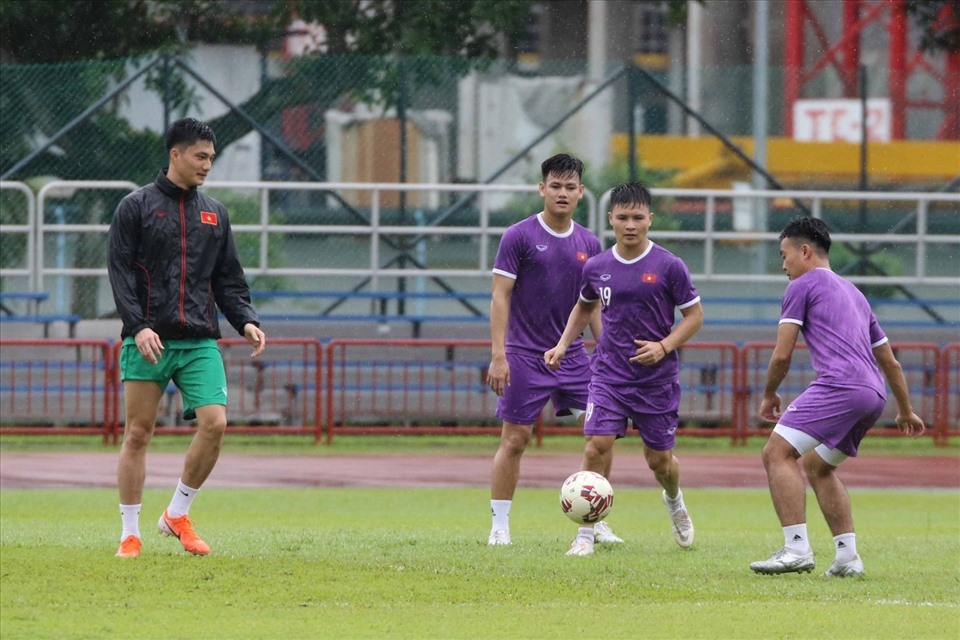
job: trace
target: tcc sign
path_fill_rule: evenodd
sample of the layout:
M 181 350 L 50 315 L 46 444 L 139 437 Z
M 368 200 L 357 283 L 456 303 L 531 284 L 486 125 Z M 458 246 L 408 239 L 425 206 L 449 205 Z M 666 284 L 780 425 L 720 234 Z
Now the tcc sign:
M 853 99 L 824 99 L 822 100 L 797 100 L 793 107 L 794 139 L 798 141 L 821 142 L 860 142 L 862 135 L 862 108 L 861 101 Z M 888 142 L 891 138 L 891 109 L 890 100 L 886 98 L 867 99 L 867 117 L 866 128 L 868 141 Z

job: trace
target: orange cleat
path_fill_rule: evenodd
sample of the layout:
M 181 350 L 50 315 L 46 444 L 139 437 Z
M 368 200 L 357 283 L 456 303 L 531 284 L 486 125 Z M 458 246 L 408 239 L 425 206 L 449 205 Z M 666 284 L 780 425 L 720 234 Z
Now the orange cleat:
M 193 525 L 186 514 L 177 518 L 170 518 L 166 509 L 158 522 L 158 529 L 161 534 L 172 536 L 178 538 L 186 551 L 196 555 L 206 555 L 211 551 L 210 546 L 198 536 L 194 530 Z
M 142 544 L 140 539 L 133 535 L 128 535 L 120 544 L 120 546 L 116 554 L 116 557 L 126 558 L 137 557 L 140 555 Z

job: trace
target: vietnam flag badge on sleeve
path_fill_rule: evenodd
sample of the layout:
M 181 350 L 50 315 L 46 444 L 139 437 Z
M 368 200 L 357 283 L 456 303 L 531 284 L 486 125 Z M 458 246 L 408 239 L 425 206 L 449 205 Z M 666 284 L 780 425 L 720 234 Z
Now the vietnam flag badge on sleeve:
M 203 224 L 218 225 L 218 218 L 216 213 L 201 210 L 200 215 L 201 221 Z

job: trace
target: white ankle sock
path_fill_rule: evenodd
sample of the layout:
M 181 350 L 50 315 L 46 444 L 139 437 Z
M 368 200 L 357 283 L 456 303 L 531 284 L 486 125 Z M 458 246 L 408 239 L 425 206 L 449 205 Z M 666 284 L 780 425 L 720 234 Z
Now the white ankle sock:
M 509 517 L 512 500 L 491 500 L 492 522 L 492 531 L 504 530 L 509 531 Z
M 811 549 L 808 538 L 807 527 L 805 523 L 783 527 L 784 539 L 784 546 L 790 551 L 794 553 L 803 554 L 809 553 Z
M 594 540 L 594 527 L 590 526 L 582 526 L 578 528 L 578 538 L 582 539 L 587 540 L 592 544 Z
M 856 541 L 855 533 L 846 533 L 833 537 L 835 543 L 836 551 L 836 561 L 839 563 L 845 563 L 851 561 L 857 556 Z
M 138 538 L 141 538 L 139 527 L 139 517 L 141 508 L 141 504 L 129 505 L 120 504 L 120 510 L 122 522 L 122 526 L 121 541 L 132 535 Z
M 178 481 L 178 485 L 175 491 L 167 510 L 168 515 L 172 518 L 176 518 L 188 514 L 191 505 L 199 490 L 188 487 L 181 482 L 183 481 Z
M 682 508 L 685 508 L 682 491 L 678 489 L 678 493 L 676 498 L 670 498 L 668 494 L 665 493 L 667 504 L 671 512 L 674 512 Z

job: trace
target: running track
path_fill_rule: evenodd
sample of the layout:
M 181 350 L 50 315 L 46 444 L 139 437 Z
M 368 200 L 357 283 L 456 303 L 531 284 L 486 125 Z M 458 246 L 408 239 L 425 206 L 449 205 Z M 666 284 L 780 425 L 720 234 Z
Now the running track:
M 223 454 L 204 487 L 418 486 L 456 487 L 489 485 L 492 456 L 421 455 L 321 456 L 287 456 L 244 454 Z M 43 488 L 116 487 L 117 452 L 105 453 L 0 453 L 0 489 Z M 848 488 L 933 488 L 960 489 L 960 456 L 906 457 L 865 456 L 847 460 L 840 468 L 840 477 Z M 766 488 L 766 478 L 759 455 L 686 455 L 679 452 L 683 487 L 725 487 Z M 580 456 L 530 452 L 524 456 L 521 467 L 520 487 L 558 487 L 565 477 L 579 468 Z M 175 486 L 182 468 L 183 454 L 148 453 L 146 487 L 157 488 Z M 614 457 L 613 478 L 617 486 L 654 487 L 655 482 L 641 455 L 627 454 Z

